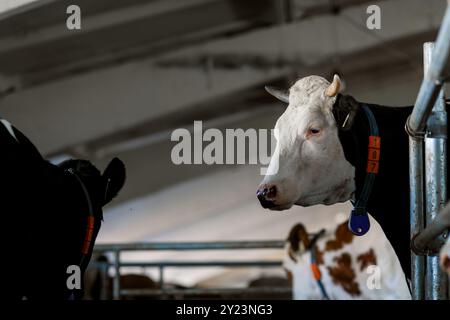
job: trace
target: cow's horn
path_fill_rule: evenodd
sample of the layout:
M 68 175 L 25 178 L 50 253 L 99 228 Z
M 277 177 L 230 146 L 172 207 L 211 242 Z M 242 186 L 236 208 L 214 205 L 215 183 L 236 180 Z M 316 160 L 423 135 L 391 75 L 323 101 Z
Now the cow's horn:
M 283 102 L 288 103 L 289 103 L 289 90 L 285 90 L 277 88 L 270 86 L 265 86 L 265 90 L 270 94 L 278 99 Z
M 338 75 L 336 74 L 334 74 L 333 81 L 328 87 L 325 92 L 325 95 L 329 97 L 333 97 L 337 95 L 339 93 L 341 85 L 341 81 Z

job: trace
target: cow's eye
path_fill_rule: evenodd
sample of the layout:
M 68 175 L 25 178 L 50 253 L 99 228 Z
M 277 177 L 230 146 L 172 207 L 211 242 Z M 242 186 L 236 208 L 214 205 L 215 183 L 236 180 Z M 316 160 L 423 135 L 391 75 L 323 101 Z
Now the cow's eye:
M 312 135 L 318 135 L 320 133 L 320 129 L 316 128 L 310 128 L 309 130 L 309 134 Z

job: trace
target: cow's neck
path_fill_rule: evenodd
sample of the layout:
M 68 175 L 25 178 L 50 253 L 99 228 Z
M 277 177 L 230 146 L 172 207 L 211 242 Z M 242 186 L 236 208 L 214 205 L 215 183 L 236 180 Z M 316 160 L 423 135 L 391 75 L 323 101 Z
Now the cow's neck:
M 379 222 L 398 255 L 405 273 L 409 276 L 410 265 L 409 250 L 409 182 L 408 155 L 408 137 L 405 131 L 404 126 L 408 116 L 411 112 L 411 107 L 404 107 L 398 108 L 367 104 L 373 113 L 377 122 L 381 139 L 381 147 L 379 169 L 367 206 L 368 212 Z M 356 198 L 358 198 L 363 186 L 366 173 L 368 148 L 369 124 L 365 114 L 362 110 L 357 116 L 351 130 L 347 132 L 341 132 L 340 137 L 347 160 L 355 167 Z

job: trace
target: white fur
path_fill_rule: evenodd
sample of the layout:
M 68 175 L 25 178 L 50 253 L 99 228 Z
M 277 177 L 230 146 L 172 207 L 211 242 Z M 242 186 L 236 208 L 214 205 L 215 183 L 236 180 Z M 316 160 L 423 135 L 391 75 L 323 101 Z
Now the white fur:
M 371 230 L 363 237 L 354 236 L 351 243 L 336 251 L 323 252 L 324 264 L 319 266 L 322 276 L 322 281 L 330 299 L 344 300 L 355 299 L 411 299 L 405 276 L 397 257 L 392 247 L 387 239 L 378 223 L 370 216 Z M 321 299 L 323 298 L 316 281 L 313 276 L 310 266 L 310 252 L 303 252 L 296 256 L 298 261 L 294 262 L 289 256 L 287 252 L 289 244 L 286 244 L 286 252 L 283 263 L 284 268 L 290 271 L 293 277 L 293 287 L 294 299 L 302 300 Z M 333 260 L 336 256 L 340 256 L 344 252 L 349 253 L 352 259 L 352 268 L 355 272 L 356 276 L 356 281 L 361 292 L 361 296 L 353 296 L 344 290 L 341 286 L 334 283 L 328 271 L 327 267 L 335 265 Z M 373 247 L 377 261 L 377 265 L 381 271 L 381 285 L 380 289 L 370 289 L 366 282 L 372 274 L 368 273 L 366 269 L 360 271 L 360 263 L 357 262 L 358 255 L 369 251 Z M 325 235 L 318 240 L 317 245 L 322 252 L 328 240 L 333 239 L 335 230 L 329 230 Z
M 309 76 L 299 80 L 290 88 L 289 105 L 284 113 L 280 117 L 275 126 L 275 136 L 277 144 L 267 172 L 275 173 L 266 175 L 261 185 L 275 185 L 277 189 L 276 199 L 272 199 L 276 206 L 272 209 L 279 210 L 289 209 L 293 204 L 308 206 L 318 204 L 332 204 L 349 200 L 352 196 L 355 189 L 354 180 L 354 168 L 345 158 L 342 146 L 339 140 L 337 127 L 332 112 L 332 107 L 336 98 L 326 96 L 324 92 L 330 84 L 326 79 L 318 76 Z M 307 136 L 310 127 L 321 129 L 321 133 L 316 136 Z

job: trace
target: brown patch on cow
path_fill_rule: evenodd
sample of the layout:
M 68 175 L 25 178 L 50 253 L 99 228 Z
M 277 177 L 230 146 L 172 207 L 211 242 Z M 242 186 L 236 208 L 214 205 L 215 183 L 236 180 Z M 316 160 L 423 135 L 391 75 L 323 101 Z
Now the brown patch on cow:
M 377 259 L 374 251 L 372 247 L 370 250 L 357 256 L 357 260 L 360 264 L 360 270 L 362 271 L 371 265 L 376 265 L 377 263 Z
M 300 249 L 300 244 L 302 244 L 304 249 L 308 249 L 310 247 L 311 243 L 309 236 L 306 229 L 303 224 L 299 223 L 292 228 L 288 236 L 287 240 L 289 244 L 288 254 L 292 261 L 297 262 L 296 254 Z M 314 249 L 315 250 L 316 262 L 317 265 L 324 265 L 324 260 L 323 258 L 324 252 L 320 250 L 316 245 Z
M 336 229 L 335 234 L 335 239 L 330 240 L 326 242 L 325 249 L 325 251 L 336 251 L 342 248 L 343 248 L 343 246 L 352 242 L 354 236 L 348 228 L 348 222 L 346 221 L 338 226 Z
M 450 258 L 447 254 L 442 260 L 441 264 L 442 266 L 445 270 L 449 270 L 450 272 Z
M 290 258 L 295 262 L 297 262 L 297 259 L 295 258 L 295 254 L 299 251 L 300 247 L 301 242 L 302 243 L 304 248 L 308 248 L 310 244 L 309 238 L 306 229 L 303 224 L 299 223 L 298 223 L 291 229 L 289 234 L 287 240 L 290 246 L 288 252 Z
M 354 271 L 351 266 L 352 262 L 351 256 L 347 253 L 343 253 L 342 255 L 338 256 L 333 259 L 336 263 L 336 265 L 332 267 L 327 267 L 329 273 L 334 283 L 341 286 L 348 293 L 353 296 L 357 296 L 361 294 L 358 283 L 355 282 L 356 276 Z

